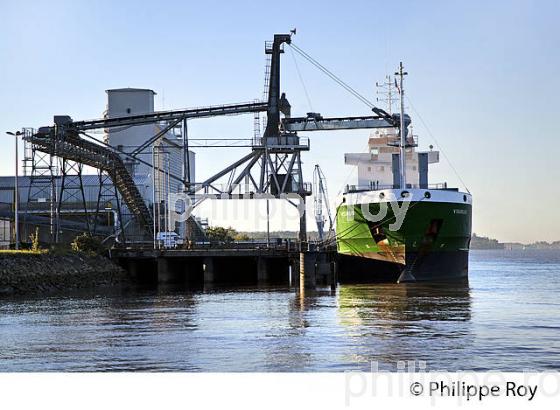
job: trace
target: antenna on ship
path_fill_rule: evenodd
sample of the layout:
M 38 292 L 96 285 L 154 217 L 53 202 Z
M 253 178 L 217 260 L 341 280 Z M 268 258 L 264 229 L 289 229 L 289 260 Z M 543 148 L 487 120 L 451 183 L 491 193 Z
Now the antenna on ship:
M 376 99 L 377 102 L 387 102 L 387 111 L 389 115 L 392 115 L 392 111 L 394 100 L 393 95 L 395 86 L 392 79 L 390 75 L 387 75 L 384 80 L 380 83 L 381 82 L 376 82 L 376 89 L 377 87 L 376 93 L 378 96 Z
M 406 149 L 406 142 L 407 130 L 405 126 L 404 98 L 404 76 L 408 74 L 408 73 L 404 71 L 404 67 L 402 62 L 400 62 L 399 71 L 395 72 L 395 76 L 399 76 L 399 85 L 395 78 L 395 85 L 400 95 L 400 125 L 399 129 L 400 135 L 400 170 L 399 174 L 400 180 L 400 188 L 405 190 L 406 186 L 406 163 L 405 159 Z

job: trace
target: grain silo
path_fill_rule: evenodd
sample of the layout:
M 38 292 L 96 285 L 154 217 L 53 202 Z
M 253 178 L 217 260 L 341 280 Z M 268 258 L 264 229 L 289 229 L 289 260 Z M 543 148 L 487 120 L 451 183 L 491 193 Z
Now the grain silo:
M 137 155 L 138 160 L 134 160 L 127 156 L 123 156 L 124 161 L 136 181 L 144 181 L 144 187 L 139 187 L 146 202 L 151 203 L 153 194 L 152 183 L 155 179 L 156 202 L 161 203 L 167 192 L 182 192 L 183 186 L 177 179 L 164 177 L 164 172 L 180 178 L 183 174 L 183 143 L 182 130 L 179 126 L 168 131 L 156 142 Z M 154 98 L 156 94 L 152 89 L 131 88 L 107 89 L 107 109 L 104 117 L 111 118 L 139 115 L 154 112 Z M 170 124 L 164 122 L 134 126 L 127 126 L 105 129 L 105 135 L 106 143 L 126 153 L 130 153 Z M 195 152 L 188 151 L 190 182 L 195 183 Z M 155 178 L 152 175 L 152 164 L 155 160 L 156 167 L 163 171 L 155 172 Z

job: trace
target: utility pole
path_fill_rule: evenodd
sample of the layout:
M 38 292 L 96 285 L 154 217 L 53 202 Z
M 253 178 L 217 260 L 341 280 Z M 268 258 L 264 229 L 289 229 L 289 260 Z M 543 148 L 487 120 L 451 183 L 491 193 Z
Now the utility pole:
M 18 158 L 18 137 L 23 134 L 19 131 L 15 132 L 6 132 L 6 134 L 14 136 L 15 142 L 15 175 L 14 198 L 14 213 L 15 235 L 15 249 L 19 251 L 19 241 L 20 243 L 19 234 L 19 187 Z
M 156 158 L 155 153 L 154 144 L 151 148 L 152 150 L 152 171 L 151 169 L 152 177 L 152 197 L 153 229 L 153 246 L 155 250 L 157 247 L 157 231 L 156 220 L 157 216 L 156 207 L 156 178 L 155 174 L 156 170 L 155 159 Z
M 270 247 L 270 215 L 269 200 L 267 197 L 266 201 L 266 205 L 267 221 L 267 247 Z
M 191 190 L 190 158 L 188 138 L 188 130 L 187 119 L 188 118 L 184 117 L 182 123 L 182 130 L 183 144 L 182 148 L 183 162 L 183 173 L 182 177 L 183 181 L 183 193 L 188 194 Z M 183 243 L 188 243 L 189 237 L 189 233 L 188 224 L 187 220 L 180 223 L 179 233 L 180 232 L 182 237 Z M 187 212 L 186 206 L 183 212 Z
M 400 102 L 400 176 L 400 189 L 406 189 L 406 161 L 405 157 L 406 153 L 406 141 L 407 131 L 405 127 L 404 99 L 404 76 L 408 74 L 408 73 L 404 71 L 403 63 L 400 61 L 399 70 L 395 75 L 399 76 L 399 80 L 400 88 L 399 86 Z
M 187 119 L 186 116 L 183 120 L 182 128 L 183 144 L 182 148 L 183 160 L 183 173 L 184 189 L 187 193 L 190 189 L 191 180 L 190 171 L 190 160 L 189 153 L 188 136 Z

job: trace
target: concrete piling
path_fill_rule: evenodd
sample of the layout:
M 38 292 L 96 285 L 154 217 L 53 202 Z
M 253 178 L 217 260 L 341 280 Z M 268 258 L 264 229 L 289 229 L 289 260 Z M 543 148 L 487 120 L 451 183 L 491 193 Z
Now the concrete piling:
M 167 259 L 160 256 L 157 260 L 157 277 L 158 283 L 163 284 L 170 283 L 174 282 L 174 278 L 169 268 L 169 263 Z
M 257 279 L 259 284 L 262 284 L 268 282 L 270 278 L 269 275 L 268 263 L 268 259 L 264 257 L 260 256 L 257 259 Z
M 214 259 L 211 257 L 206 257 L 203 261 L 204 283 L 207 284 L 211 284 L 213 283 L 215 278 L 214 263 Z
M 300 255 L 299 267 L 300 279 L 300 289 L 308 288 L 314 289 L 316 286 L 317 257 L 317 255 L 315 252 L 301 252 Z
M 335 259 L 330 262 L 331 271 L 330 280 L 330 286 L 332 291 L 336 290 L 338 279 L 337 263 Z
M 128 251 L 119 253 L 118 259 L 129 272 L 130 277 L 143 283 L 160 284 L 177 284 L 190 286 L 224 284 L 232 285 L 241 284 L 280 284 L 312 289 L 319 285 L 335 286 L 336 280 L 332 264 L 332 256 L 327 252 L 303 248 L 299 251 L 295 250 L 248 249 L 230 249 L 218 250 L 210 249 L 168 250 L 164 252 L 142 251 Z

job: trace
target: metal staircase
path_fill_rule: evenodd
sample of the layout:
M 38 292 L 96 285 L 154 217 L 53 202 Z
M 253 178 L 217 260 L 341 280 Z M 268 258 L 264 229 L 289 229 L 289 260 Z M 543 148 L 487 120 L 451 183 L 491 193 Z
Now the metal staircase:
M 264 79 L 264 83 L 263 96 L 262 101 L 267 101 L 268 99 L 269 87 L 270 82 L 271 62 L 272 59 L 271 54 L 266 54 L 265 72 Z M 266 42 L 265 45 L 266 50 L 272 50 L 272 43 L 270 42 Z
M 90 166 L 107 172 L 128 208 L 148 234 L 153 235 L 153 224 L 151 215 L 141 195 L 125 165 L 118 153 L 110 149 L 86 140 L 72 133 L 65 133 L 63 137 L 58 137 L 53 133 L 37 133 L 32 135 L 25 136 L 24 139 L 34 145 L 35 149 L 48 154 Z
M 191 216 L 186 221 L 187 236 L 190 240 L 195 241 L 203 241 L 207 240 L 206 237 L 206 233 L 204 228 L 199 220 L 195 217 Z

